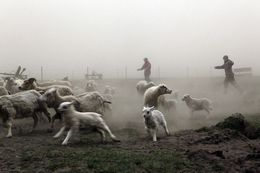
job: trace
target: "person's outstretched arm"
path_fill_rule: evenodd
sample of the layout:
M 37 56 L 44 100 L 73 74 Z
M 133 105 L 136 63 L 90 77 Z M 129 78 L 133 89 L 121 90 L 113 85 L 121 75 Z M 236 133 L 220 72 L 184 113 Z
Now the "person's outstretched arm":
M 226 64 L 224 64 L 220 66 L 215 66 L 215 69 L 224 69 L 224 65 Z
M 142 64 L 144 65 L 140 68 L 136 70 L 140 71 L 145 69 L 145 65 L 147 64 Z

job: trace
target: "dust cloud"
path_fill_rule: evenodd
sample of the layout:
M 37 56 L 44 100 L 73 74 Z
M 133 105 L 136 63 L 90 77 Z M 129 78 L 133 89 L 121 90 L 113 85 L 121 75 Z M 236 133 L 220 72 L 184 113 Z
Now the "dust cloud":
M 154 77 L 186 77 L 187 69 L 192 77 L 209 76 L 220 76 L 223 72 L 212 70 L 214 66 L 222 64 L 222 58 L 226 53 L 235 63 L 235 67 L 252 67 L 255 74 L 260 75 L 259 60 L 260 53 L 259 44 L 260 36 L 259 32 L 260 28 L 260 2 L 256 0 L 249 1 L 245 0 L 217 0 L 213 1 L 201 0 L 197 1 L 191 0 L 124 0 L 99 0 L 95 1 L 50 0 L 41 1 L 29 0 L 2 0 L 0 4 L 0 19 L 1 23 L 0 32 L 0 66 L 1 72 L 13 72 L 19 64 L 26 67 L 29 75 L 39 78 L 41 65 L 44 68 L 44 79 L 60 79 L 67 75 L 74 79 L 83 79 L 86 72 L 87 66 L 92 70 L 103 73 L 106 78 L 123 78 L 126 66 L 128 70 L 128 78 L 136 78 L 142 75 L 135 70 L 140 67 L 144 57 L 148 57 L 152 64 L 152 73 Z
M 194 129 L 206 126 L 210 126 L 237 112 L 241 113 L 246 116 L 249 115 L 253 115 L 259 112 L 260 100 L 260 93 L 257 86 L 260 84 L 260 78 L 256 77 L 237 77 L 238 83 L 244 91 L 241 95 L 233 86 L 229 86 L 227 94 L 224 94 L 224 89 L 223 82 L 224 78 L 220 77 L 216 78 L 186 78 L 156 79 L 152 80 L 157 84 L 164 83 L 171 89 L 180 93 L 177 102 L 176 110 L 172 110 L 168 111 L 160 109 L 165 115 L 169 128 L 172 132 L 187 129 Z M 104 86 L 108 84 L 116 88 L 116 93 L 113 97 L 112 104 L 113 113 L 111 117 L 107 117 L 105 118 L 117 128 L 136 128 L 140 133 L 144 133 L 143 117 L 141 116 L 143 105 L 143 97 L 138 94 L 135 87 L 138 80 L 136 79 L 130 79 L 126 80 L 109 80 L 97 81 L 99 84 L 99 89 L 102 93 Z M 213 105 L 213 110 L 207 119 L 207 113 L 202 111 L 195 112 L 195 114 L 191 117 L 189 113 L 189 110 L 186 105 L 182 100 L 183 94 L 189 94 L 193 97 L 198 98 L 207 98 L 211 100 Z M 166 98 L 173 98 L 173 95 L 167 95 Z

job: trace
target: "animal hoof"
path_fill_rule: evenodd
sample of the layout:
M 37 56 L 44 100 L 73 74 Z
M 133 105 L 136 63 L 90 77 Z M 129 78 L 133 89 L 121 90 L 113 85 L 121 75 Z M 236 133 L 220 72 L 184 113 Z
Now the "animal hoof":
M 52 137 L 55 138 L 55 139 L 60 137 L 56 135 Z
M 52 133 L 53 131 L 53 129 L 47 129 L 47 130 L 48 133 Z
M 118 139 L 115 139 L 112 141 L 117 142 L 122 142 Z
M 13 136 L 11 135 L 7 135 L 6 138 L 11 138 Z

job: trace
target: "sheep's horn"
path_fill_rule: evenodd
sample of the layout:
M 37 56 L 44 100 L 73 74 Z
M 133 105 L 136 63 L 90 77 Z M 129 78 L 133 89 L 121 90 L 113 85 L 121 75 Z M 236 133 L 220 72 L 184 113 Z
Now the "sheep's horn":
M 45 92 L 43 90 L 40 90 L 38 91 L 42 96 Z
M 110 101 L 104 100 L 104 103 L 112 104 L 112 102 Z

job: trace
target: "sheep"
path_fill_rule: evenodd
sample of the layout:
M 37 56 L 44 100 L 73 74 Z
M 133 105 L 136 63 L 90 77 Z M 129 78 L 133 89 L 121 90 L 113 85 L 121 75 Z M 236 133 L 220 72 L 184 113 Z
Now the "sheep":
M 205 110 L 209 115 L 210 113 L 210 111 L 214 109 L 212 109 L 212 104 L 210 100 L 206 98 L 202 98 L 198 99 L 199 98 L 192 98 L 189 94 L 185 94 L 187 95 L 184 95 L 182 100 L 186 102 L 186 104 L 190 110 L 190 115 L 192 116 L 194 112 L 194 111 Z
M 158 100 L 159 96 L 166 94 L 171 94 L 172 92 L 172 90 L 168 89 L 166 85 L 164 84 L 159 84 L 161 85 L 150 87 L 152 88 L 147 89 L 145 93 L 144 94 L 144 106 L 148 106 L 150 107 L 155 106 L 153 107 L 158 108 L 159 104 L 158 106 Z
M 115 93 L 115 88 L 108 85 L 107 86 L 106 84 L 105 89 L 102 95 L 105 99 L 112 101 L 113 99 L 113 97 Z
M 102 94 L 102 98 L 103 97 L 108 100 L 111 101 L 113 100 L 113 96 L 110 94 Z
M 8 133 L 5 137 L 12 137 L 12 132 L 11 130 L 13 122 L 13 119 L 18 118 L 32 117 L 34 121 L 33 130 L 34 130 L 38 123 L 38 117 L 37 115 L 44 113 L 44 114 L 48 119 L 50 122 L 50 115 L 45 106 L 39 102 L 40 93 L 34 90 L 29 90 L 31 91 L 26 91 L 17 93 L 12 95 L 1 96 L 0 99 L 0 114 L 3 121 L 3 123 L 8 129 Z
M 110 86 L 108 85 L 105 86 L 104 94 L 110 94 Z
M 92 92 L 97 91 L 97 85 L 95 81 L 94 80 L 90 80 L 88 81 L 87 81 L 85 89 L 86 92 Z
M 5 87 L 1 86 L 0 87 L 0 96 L 7 95 L 9 95 L 9 93 Z
M 115 87 L 111 87 L 110 89 L 110 93 L 111 95 L 115 95 L 116 93 L 116 88 Z
M 1 87 L 5 86 L 5 81 L 0 79 L 0 86 L 3 86 Z
M 164 97 L 159 97 L 158 99 L 158 103 L 160 107 L 169 112 L 171 110 L 176 110 L 177 104 L 177 100 L 173 99 L 167 99 Z
M 73 89 L 73 93 L 74 95 L 78 95 L 86 92 L 85 91 L 85 90 L 77 86 L 76 85 Z
M 23 81 L 24 80 L 12 77 L 6 77 L 5 80 L 5 87 L 10 94 L 14 94 L 20 92 L 19 86 L 20 87 L 22 85 Z
M 144 80 L 141 81 L 139 81 L 136 86 L 137 92 L 141 95 L 143 95 L 147 89 L 152 87 L 156 85 L 152 82 L 148 82 Z
M 149 135 L 150 133 L 150 136 L 152 132 L 153 141 L 156 142 L 157 140 L 157 136 L 156 134 L 158 130 L 158 127 L 161 126 L 164 128 L 166 135 L 170 135 L 167 125 L 166 121 L 163 114 L 158 110 L 157 109 L 156 111 L 154 106 L 152 107 L 143 107 L 143 115 L 145 127 Z
M 108 85 L 105 86 L 104 94 L 109 95 L 114 95 L 115 93 L 115 87 L 112 87 Z
M 80 110 L 78 111 L 92 112 L 96 112 L 103 115 L 104 114 L 106 110 L 107 104 L 111 104 L 111 101 L 107 99 L 102 95 L 98 92 L 97 91 L 93 92 L 87 92 L 76 96 L 77 101 L 80 103 Z
M 26 90 L 35 90 L 40 92 L 44 92 L 43 93 L 52 88 L 58 88 L 59 92 L 62 96 L 71 95 L 73 95 L 73 92 L 71 88 L 65 85 L 57 85 L 43 86 L 45 87 L 38 86 L 37 82 L 36 84 L 36 79 L 34 78 L 30 78 L 28 79 L 23 81 L 23 82 L 19 88 L 19 89 L 23 91 Z
M 47 91 L 40 97 L 40 101 L 44 103 L 46 103 L 49 108 L 54 108 L 56 112 L 52 119 L 51 128 L 53 128 L 55 119 L 62 119 L 61 115 L 59 114 L 58 109 L 59 105 L 63 102 L 70 102 L 74 101 L 78 105 L 75 105 L 78 111 L 85 112 L 96 112 L 102 114 L 106 111 L 106 104 L 111 104 L 111 102 L 105 99 L 97 92 L 84 93 L 76 96 L 69 95 L 67 96 L 61 96 L 57 89 L 53 88 Z
M 108 85 L 106 85 L 104 92 L 102 95 L 104 98 L 110 101 L 114 100 L 113 99 L 113 97 L 115 93 L 115 88 Z M 109 104 L 105 104 L 106 111 L 107 110 L 112 111 L 111 105 Z
M 69 81 L 69 78 L 70 77 L 66 76 L 61 80 L 64 81 Z
M 176 110 L 177 105 L 178 91 L 176 91 L 172 93 L 172 96 L 174 96 L 170 99 L 167 98 L 163 95 L 161 95 L 158 99 L 158 103 L 160 107 L 169 112 L 171 110 Z
M 62 145 L 67 145 L 69 140 L 71 137 L 74 131 L 79 129 L 79 126 L 82 125 L 90 127 L 97 131 L 101 135 L 102 139 L 102 141 L 105 141 L 105 132 L 107 132 L 113 141 L 117 142 L 121 142 L 116 137 L 111 131 L 105 122 L 102 118 L 102 115 L 94 112 L 80 112 L 76 111 L 73 102 L 62 102 L 58 109 L 62 114 L 64 117 L 64 125 L 54 137 L 55 138 L 59 138 L 65 130 L 66 128 L 69 129 L 69 130 L 66 137 L 62 143 Z
M 112 105 L 111 104 L 113 100 L 113 96 L 110 94 L 103 94 L 101 95 L 104 99 L 105 100 L 107 101 L 103 104 L 104 111 L 105 111 L 107 115 L 111 117 L 113 113 L 112 112 Z
M 60 81 L 55 80 L 53 81 L 51 81 L 40 83 L 37 82 L 37 85 L 40 87 L 46 87 L 55 85 L 59 85 L 66 86 L 72 88 L 72 86 L 71 82 L 70 82 L 66 80 L 58 80 Z

